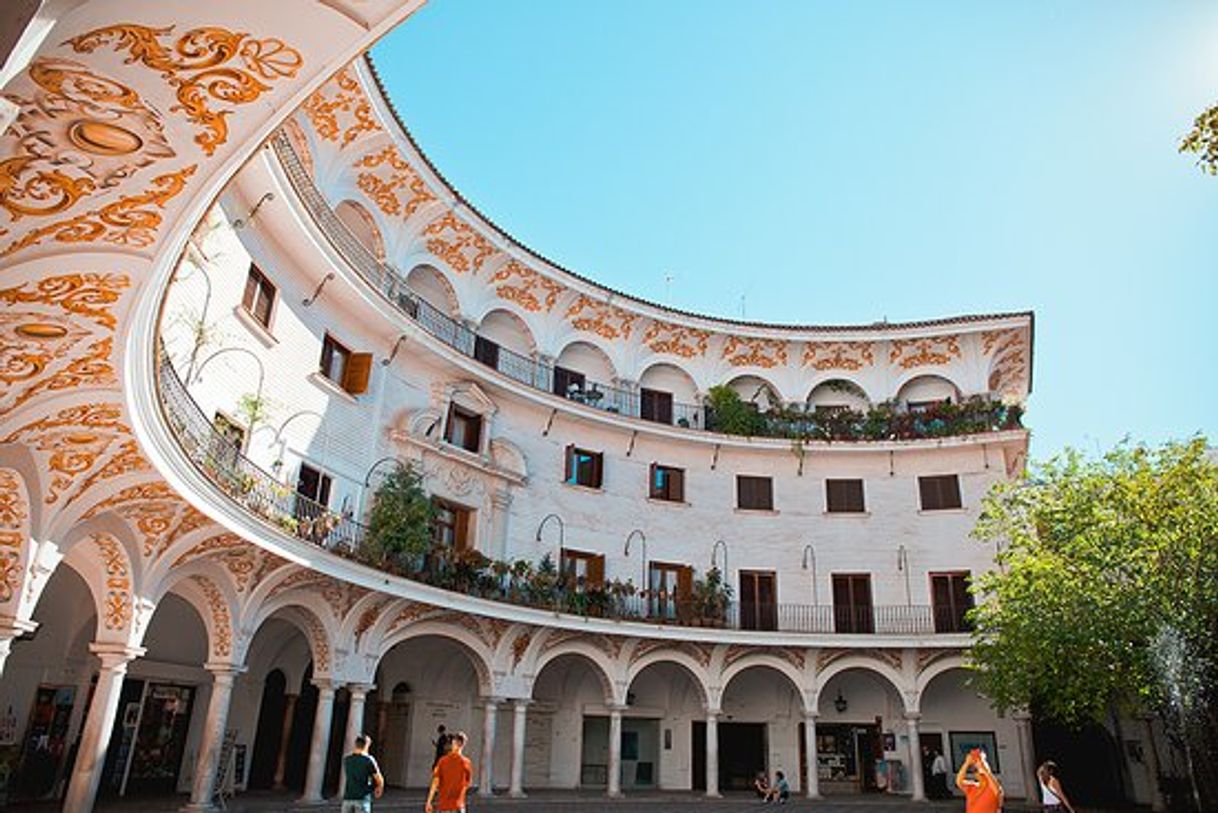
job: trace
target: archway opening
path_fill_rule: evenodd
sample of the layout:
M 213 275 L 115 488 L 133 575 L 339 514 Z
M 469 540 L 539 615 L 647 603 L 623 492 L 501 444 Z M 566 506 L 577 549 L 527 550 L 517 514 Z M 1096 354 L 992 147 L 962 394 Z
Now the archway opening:
M 297 626 L 285 618 L 272 616 L 259 627 L 249 646 L 246 680 L 257 686 L 261 675 L 261 686 L 257 708 L 245 692 L 235 695 L 230 717 L 246 715 L 257 719 L 247 784 L 252 789 L 289 789 L 296 792 L 303 790 L 319 692 L 312 682 L 312 656 L 307 639 Z
M 912 378 L 903 384 L 897 394 L 897 402 L 911 412 L 925 411 L 945 402 L 958 403 L 961 399 L 959 390 L 949 379 L 935 375 L 923 375 Z
M 706 735 L 704 718 L 706 698 L 700 683 L 687 667 L 672 661 L 659 661 L 643 668 L 630 683 L 627 694 L 628 709 L 623 718 L 623 738 L 624 744 L 628 720 L 637 732 L 639 763 L 650 763 L 655 787 L 662 789 L 705 789 Z M 623 763 L 627 754 L 623 750 Z
M 869 668 L 848 668 L 832 676 L 819 693 L 819 714 L 816 725 L 816 764 L 822 793 L 862 793 L 892 790 L 905 791 L 909 788 L 908 777 L 904 772 L 909 766 L 908 737 L 900 744 L 897 736 L 904 733 L 904 704 L 895 686 L 883 675 Z
M 556 788 L 604 788 L 608 781 L 609 724 L 607 705 L 611 700 L 608 678 L 599 667 L 585 655 L 570 653 L 554 657 L 544 665 L 534 681 L 532 695 L 535 702 L 530 708 L 526 735 L 535 735 L 536 755 L 531 763 L 526 765 L 526 773 L 532 785 Z M 623 786 L 633 787 L 632 774 L 624 763 L 622 770 Z
M 789 677 L 771 666 L 759 665 L 744 669 L 733 676 L 725 687 L 721 701 L 723 714 L 718 724 L 719 752 L 718 781 L 720 790 L 748 790 L 759 773 L 765 775 L 768 784 L 774 782 L 777 771 L 781 771 L 793 789 L 798 789 L 804 761 L 802 729 L 803 704 L 800 693 Z

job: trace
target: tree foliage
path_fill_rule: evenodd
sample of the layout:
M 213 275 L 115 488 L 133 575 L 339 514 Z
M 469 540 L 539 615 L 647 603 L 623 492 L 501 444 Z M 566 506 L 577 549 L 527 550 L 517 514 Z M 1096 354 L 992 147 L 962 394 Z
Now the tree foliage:
M 1198 165 L 1205 171 L 1212 175 L 1218 175 L 1218 104 L 1202 112 L 1195 120 L 1193 128 L 1182 140 L 1179 147 L 1180 152 L 1189 152 L 1196 155 Z
M 978 579 L 978 591 L 984 599 L 974 612 L 975 642 L 972 653 L 978 686 L 1002 708 L 1029 706 L 1069 724 L 1101 719 L 1113 708 L 1129 711 L 1167 710 L 1171 694 L 1162 643 L 1168 632 L 1186 649 L 1190 686 L 1213 687 L 1218 676 L 1218 653 L 1214 632 L 1218 627 L 1218 468 L 1201 438 L 1154 448 L 1126 443 L 1095 460 L 1070 449 L 1039 467 L 1027 481 L 998 485 L 985 500 L 974 537 L 999 546 L 999 569 Z M 1211 687 L 1192 698 L 1203 720 L 1216 705 Z
M 417 569 L 419 563 L 431 544 L 431 524 L 434 510 L 431 500 L 423 488 L 421 475 L 413 465 L 399 464 L 382 482 L 376 491 L 369 519 L 365 555 L 381 566 L 391 563 L 409 570 Z

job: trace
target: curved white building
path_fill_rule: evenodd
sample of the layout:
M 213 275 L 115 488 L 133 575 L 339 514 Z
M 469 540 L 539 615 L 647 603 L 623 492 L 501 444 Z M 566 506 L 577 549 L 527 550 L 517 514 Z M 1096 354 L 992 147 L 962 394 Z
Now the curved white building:
M 389 784 L 417 788 L 428 781 L 436 725 L 468 730 L 482 792 L 601 788 L 612 797 L 639 789 L 722 791 L 745 787 L 756 771 L 784 771 L 803 795 L 884 789 L 924 797 L 919 743 L 953 753 L 986 743 L 1010 797 L 1026 795 L 1033 756 L 1027 717 L 1001 717 L 965 685 L 969 578 L 991 566 L 994 551 L 968 538 L 986 490 L 1022 472 L 1029 437 L 1019 418 L 1031 386 L 1032 314 L 973 315 L 908 324 L 797 326 L 754 324 L 684 313 L 614 291 L 551 263 L 484 218 L 428 163 L 394 114 L 361 52 L 415 4 L 303 0 L 290 16 L 253 3 L 127 3 L 68 3 L 47 39 L 34 19 L 17 45 L 6 93 L 18 112 L 0 142 L 0 289 L 5 337 L 0 396 L 0 709 L 11 800 L 66 794 L 65 811 L 89 810 L 98 794 L 184 792 L 203 807 L 220 791 L 281 787 L 309 800 L 333 793 L 340 751 L 359 729 L 372 733 Z M 374 491 L 398 462 L 414 465 L 436 507 L 433 551 L 413 564 L 372 567 L 363 554 Z M 721 576 L 731 599 L 707 586 Z

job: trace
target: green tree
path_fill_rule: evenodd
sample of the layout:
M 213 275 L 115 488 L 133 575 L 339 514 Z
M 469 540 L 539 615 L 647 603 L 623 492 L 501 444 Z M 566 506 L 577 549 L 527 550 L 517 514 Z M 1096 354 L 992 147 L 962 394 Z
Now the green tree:
M 431 526 L 434 510 L 431 500 L 423 488 L 421 475 L 413 465 L 399 464 L 382 482 L 375 492 L 367 533 L 361 553 L 369 561 L 378 566 L 392 565 L 409 570 L 416 570 L 431 545 Z
M 1218 175 L 1218 105 L 1214 105 L 1201 113 L 1195 120 L 1193 128 L 1181 141 L 1178 151 L 1196 154 L 1198 165 L 1205 171 L 1212 175 Z
M 1070 449 L 1037 468 L 1028 480 L 998 485 L 985 500 L 974 536 L 999 547 L 998 569 L 979 578 L 976 588 L 983 600 L 973 614 L 975 637 L 972 655 L 977 685 L 1003 709 L 1032 706 L 1040 713 L 1070 724 L 1102 720 L 1112 712 L 1160 711 L 1199 751 L 1213 751 L 1212 730 L 1218 703 L 1213 687 L 1218 683 L 1218 649 L 1213 632 L 1218 628 L 1218 467 L 1203 438 L 1154 448 L 1126 443 L 1095 460 Z

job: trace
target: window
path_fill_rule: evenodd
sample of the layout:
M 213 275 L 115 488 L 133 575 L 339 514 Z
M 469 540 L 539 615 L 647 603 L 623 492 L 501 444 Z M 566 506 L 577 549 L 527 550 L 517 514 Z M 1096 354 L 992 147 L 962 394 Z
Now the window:
M 950 398 L 929 400 L 913 401 L 907 402 L 907 409 L 910 413 L 919 414 L 923 414 L 929 412 L 938 406 L 952 403 Z
M 242 303 L 244 309 L 259 323 L 265 328 L 269 329 L 276 288 L 254 263 L 250 263 Z
M 560 554 L 560 571 L 565 581 L 578 592 L 582 592 L 586 589 L 599 588 L 604 584 L 604 556 L 588 552 L 563 548 Z
M 865 509 L 863 483 L 862 479 L 826 479 L 826 510 L 830 513 L 862 513 Z
M 298 478 L 297 493 L 323 505 L 328 505 L 332 483 L 332 478 L 318 469 L 303 462 L 300 467 Z
M 553 369 L 553 392 L 563 397 L 568 397 L 575 392 L 583 392 L 586 380 L 584 374 L 561 367 L 556 365 Z
M 597 489 L 602 488 L 603 476 L 603 455 L 598 452 L 592 452 L 569 445 L 566 451 L 566 467 L 564 479 L 567 484 L 584 486 Z
M 740 623 L 743 630 L 777 630 L 776 578 L 774 571 L 740 571 Z
M 368 353 L 353 353 L 327 333 L 323 340 L 319 369 L 322 375 L 352 395 L 358 395 L 367 391 L 372 366 L 372 355 Z
M 662 391 L 640 388 L 640 417 L 645 420 L 671 425 L 673 421 L 673 398 L 671 393 Z
M 472 510 L 439 498 L 433 498 L 433 517 L 431 526 L 433 543 L 438 546 L 464 550 L 470 547 Z
M 836 633 L 872 633 L 874 629 L 874 618 L 871 595 L 870 576 L 866 574 L 834 574 L 832 578 L 834 610 L 834 627 Z
M 239 449 L 243 447 L 246 431 L 244 427 L 228 416 L 221 412 L 216 412 L 213 421 L 213 426 L 220 437 L 229 443 L 235 448 Z
M 751 510 L 773 510 L 772 478 L 767 477 L 737 475 L 737 508 Z
M 480 452 L 481 430 L 482 420 L 480 416 L 451 403 L 445 429 L 444 441 L 474 453 Z
M 481 363 L 492 368 L 498 369 L 499 349 L 499 345 L 495 342 L 482 336 L 476 336 L 474 347 L 474 358 Z
M 973 606 L 973 600 L 969 590 L 970 574 L 966 571 L 961 572 L 935 573 L 930 574 L 935 631 L 939 633 L 969 632 L 971 627 L 965 618 L 966 614 Z
M 688 617 L 690 609 L 690 600 L 692 592 L 692 568 L 688 566 L 659 562 L 651 562 L 649 566 L 648 578 L 648 613 L 650 617 L 672 619 Z
M 653 463 L 650 468 L 650 481 L 649 496 L 653 499 L 676 502 L 684 502 L 684 470 L 677 468 Z
M 922 510 L 927 511 L 953 509 L 958 509 L 962 507 L 958 475 L 937 475 L 935 476 L 923 476 L 918 478 Z

